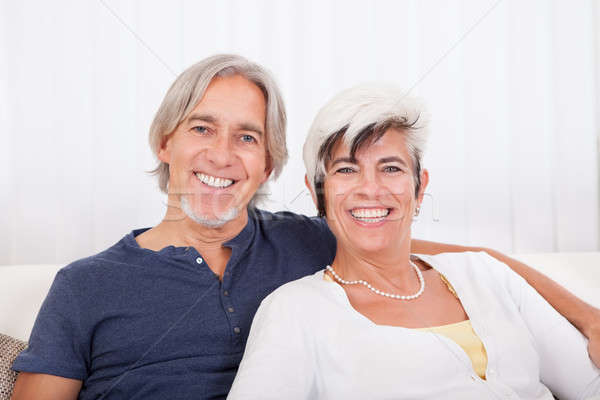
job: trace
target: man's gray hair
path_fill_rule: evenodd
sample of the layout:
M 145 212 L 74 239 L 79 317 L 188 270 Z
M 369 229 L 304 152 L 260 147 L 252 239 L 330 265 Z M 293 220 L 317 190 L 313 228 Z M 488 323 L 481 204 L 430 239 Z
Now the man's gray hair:
M 209 57 L 193 65 L 180 74 L 167 92 L 155 116 L 150 128 L 149 141 L 153 152 L 156 157 L 164 141 L 193 110 L 203 97 L 208 86 L 215 77 L 241 75 L 258 86 L 264 94 L 266 102 L 266 145 L 268 166 L 272 168 L 272 176 L 277 179 L 288 157 L 286 145 L 286 114 L 282 96 L 278 87 L 270 72 L 261 66 L 238 55 L 222 54 Z M 151 172 L 158 175 L 159 187 L 163 192 L 168 193 L 169 171 L 169 164 L 160 161 L 156 168 Z

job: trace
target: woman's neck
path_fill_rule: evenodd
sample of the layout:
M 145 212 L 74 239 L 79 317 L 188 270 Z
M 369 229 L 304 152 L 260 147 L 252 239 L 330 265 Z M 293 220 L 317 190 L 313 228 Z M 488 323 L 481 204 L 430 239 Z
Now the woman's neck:
M 356 280 L 361 279 L 382 290 L 388 290 L 393 292 L 402 291 L 410 291 L 419 287 L 419 282 L 413 266 L 410 261 L 410 240 L 406 245 L 401 245 L 389 251 L 373 251 L 373 252 L 350 250 L 342 244 L 338 244 L 336 255 L 332 265 L 339 276 L 346 280 Z

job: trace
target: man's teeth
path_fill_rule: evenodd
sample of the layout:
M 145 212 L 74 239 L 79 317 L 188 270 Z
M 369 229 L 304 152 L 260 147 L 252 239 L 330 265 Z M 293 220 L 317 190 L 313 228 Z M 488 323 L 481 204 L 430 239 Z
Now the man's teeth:
M 351 210 L 352 216 L 358 219 L 368 222 L 377 222 L 383 220 L 389 213 L 389 209 L 383 208 L 370 208 L 366 209 L 355 209 Z
M 196 177 L 202 182 L 207 185 L 213 187 L 224 188 L 229 186 L 233 184 L 233 180 L 222 178 L 212 176 L 201 173 L 195 173 Z

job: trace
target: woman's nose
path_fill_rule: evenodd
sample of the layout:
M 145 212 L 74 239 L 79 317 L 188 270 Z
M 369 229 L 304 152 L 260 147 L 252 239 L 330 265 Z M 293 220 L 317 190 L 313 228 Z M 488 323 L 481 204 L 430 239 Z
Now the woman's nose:
M 360 174 L 357 184 L 356 194 L 364 196 L 367 198 L 375 198 L 381 194 L 381 186 L 375 174 L 364 172 Z

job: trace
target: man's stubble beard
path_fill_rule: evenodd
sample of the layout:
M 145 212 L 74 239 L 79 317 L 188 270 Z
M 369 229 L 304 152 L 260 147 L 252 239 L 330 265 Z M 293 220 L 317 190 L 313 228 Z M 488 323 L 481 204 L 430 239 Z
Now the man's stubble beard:
M 211 228 L 217 228 L 221 227 L 227 223 L 237 218 L 239 214 L 239 208 L 233 206 L 228 209 L 224 212 L 219 215 L 215 215 L 214 217 L 210 217 L 203 215 L 197 215 L 193 210 L 190 204 L 188 197 L 184 195 L 180 197 L 180 203 L 182 211 L 186 214 L 186 216 L 195 222 L 204 226 Z

